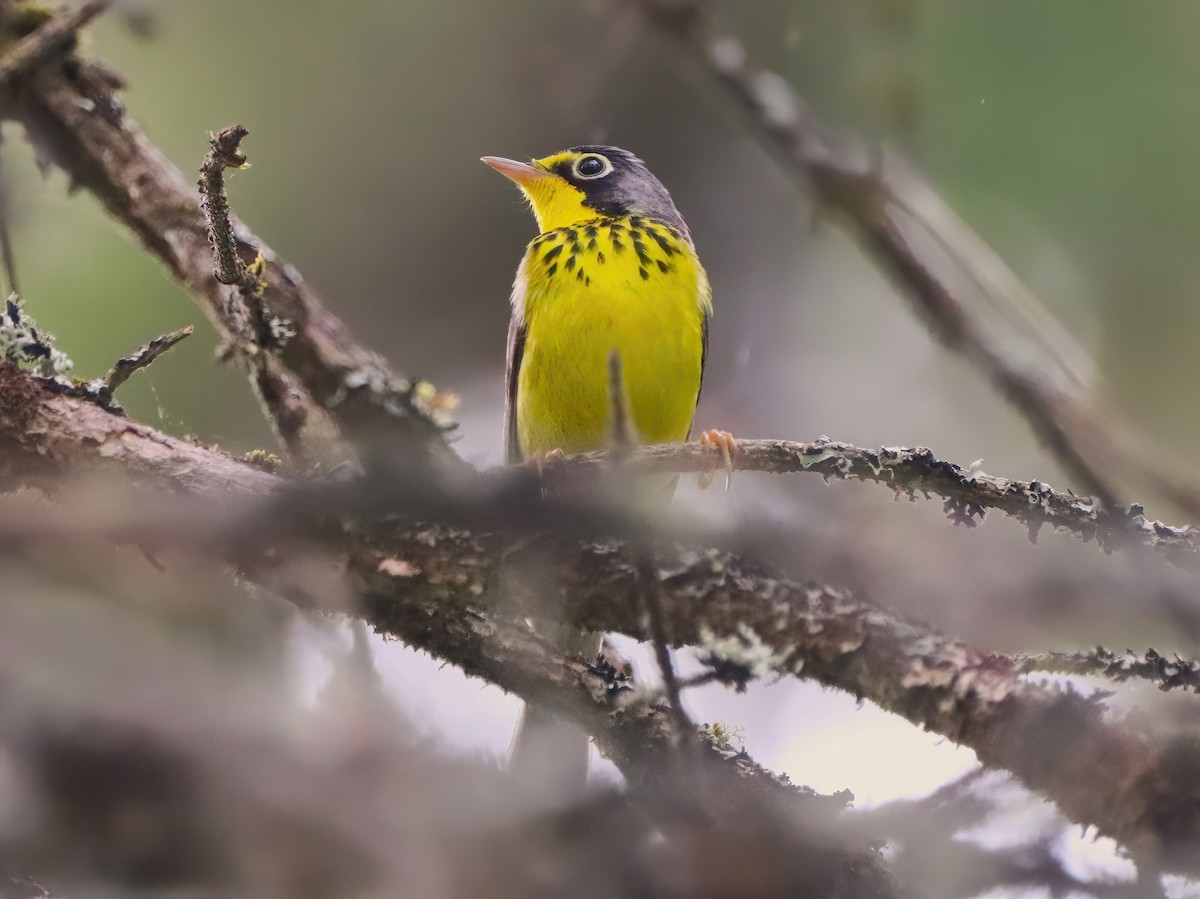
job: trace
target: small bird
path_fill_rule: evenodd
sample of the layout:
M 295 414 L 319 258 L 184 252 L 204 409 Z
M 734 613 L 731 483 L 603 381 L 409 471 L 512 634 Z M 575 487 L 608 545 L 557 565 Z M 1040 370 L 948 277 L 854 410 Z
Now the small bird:
M 506 450 L 508 462 L 539 461 L 550 454 L 592 451 L 609 447 L 614 440 L 608 367 L 611 352 L 619 353 L 633 439 L 642 444 L 686 441 L 690 435 L 707 355 L 711 289 L 688 229 L 666 189 L 635 154 L 613 146 L 578 146 L 528 163 L 487 156 L 482 161 L 517 184 L 530 203 L 540 232 L 529 244 L 517 272 L 511 296 L 512 311 L 507 343 Z M 562 792 L 579 793 L 587 776 L 587 736 L 538 707 L 527 707 L 514 739 L 509 766 L 520 779 Z M 576 632 L 559 634 L 560 647 L 589 657 L 599 649 L 599 637 Z M 718 444 L 728 459 L 732 438 L 723 432 L 706 432 L 701 442 Z

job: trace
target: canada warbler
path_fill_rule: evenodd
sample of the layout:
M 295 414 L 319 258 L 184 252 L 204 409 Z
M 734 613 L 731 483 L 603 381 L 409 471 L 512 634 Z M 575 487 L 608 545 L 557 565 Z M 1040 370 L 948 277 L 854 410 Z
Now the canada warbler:
M 711 291 L 687 227 L 666 189 L 636 155 L 612 146 L 580 146 L 527 163 L 487 156 L 484 162 L 516 183 L 529 201 L 540 232 L 529 244 L 514 279 L 507 347 L 506 441 L 508 462 L 517 462 L 559 451 L 571 453 L 604 449 L 613 439 L 608 361 L 613 349 L 619 352 L 634 439 L 643 444 L 685 441 L 689 438 L 707 354 Z M 510 766 L 520 779 L 554 791 L 579 792 L 587 776 L 587 736 L 537 706 L 527 707 L 513 742 Z M 599 648 L 598 636 L 566 632 L 557 641 L 565 650 L 591 656 Z

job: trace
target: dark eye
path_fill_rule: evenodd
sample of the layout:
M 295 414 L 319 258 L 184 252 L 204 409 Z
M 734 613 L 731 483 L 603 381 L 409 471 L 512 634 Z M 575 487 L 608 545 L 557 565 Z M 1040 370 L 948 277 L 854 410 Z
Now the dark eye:
M 578 178 L 586 180 L 599 178 L 609 174 L 612 170 L 611 162 L 606 157 L 596 154 L 589 154 L 580 157 L 573 165 L 573 174 Z

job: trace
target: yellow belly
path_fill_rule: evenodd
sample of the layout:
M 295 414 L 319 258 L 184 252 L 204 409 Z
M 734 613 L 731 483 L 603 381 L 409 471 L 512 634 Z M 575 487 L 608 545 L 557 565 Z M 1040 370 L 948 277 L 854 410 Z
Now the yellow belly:
M 707 281 L 690 246 L 673 238 L 666 228 L 649 224 L 635 228 L 599 225 L 547 233 L 531 245 L 524 264 L 526 341 L 517 387 L 517 435 L 523 455 L 559 449 L 570 454 L 609 447 L 613 438 L 607 368 L 611 350 L 619 350 L 632 420 L 639 443 L 678 442 L 688 438 L 700 386 L 704 320 L 708 302 Z M 666 247 L 652 237 L 656 232 Z

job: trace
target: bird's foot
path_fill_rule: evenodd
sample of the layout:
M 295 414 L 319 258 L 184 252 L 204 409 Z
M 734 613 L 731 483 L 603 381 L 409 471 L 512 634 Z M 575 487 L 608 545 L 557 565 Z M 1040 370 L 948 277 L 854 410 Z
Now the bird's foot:
M 542 484 L 543 492 L 545 488 L 544 480 L 546 469 L 565 458 L 565 453 L 559 447 L 548 451 L 539 451 L 528 453 L 525 458 L 525 464 L 533 468 Z
M 726 474 L 725 491 L 728 492 L 731 482 L 733 470 L 732 456 L 738 451 L 738 442 L 730 432 L 714 429 L 702 432 L 699 436 L 698 441 L 702 447 L 710 447 L 719 449 L 722 457 Z M 702 490 L 710 486 L 713 479 L 713 471 L 702 471 L 699 476 L 699 485 Z

